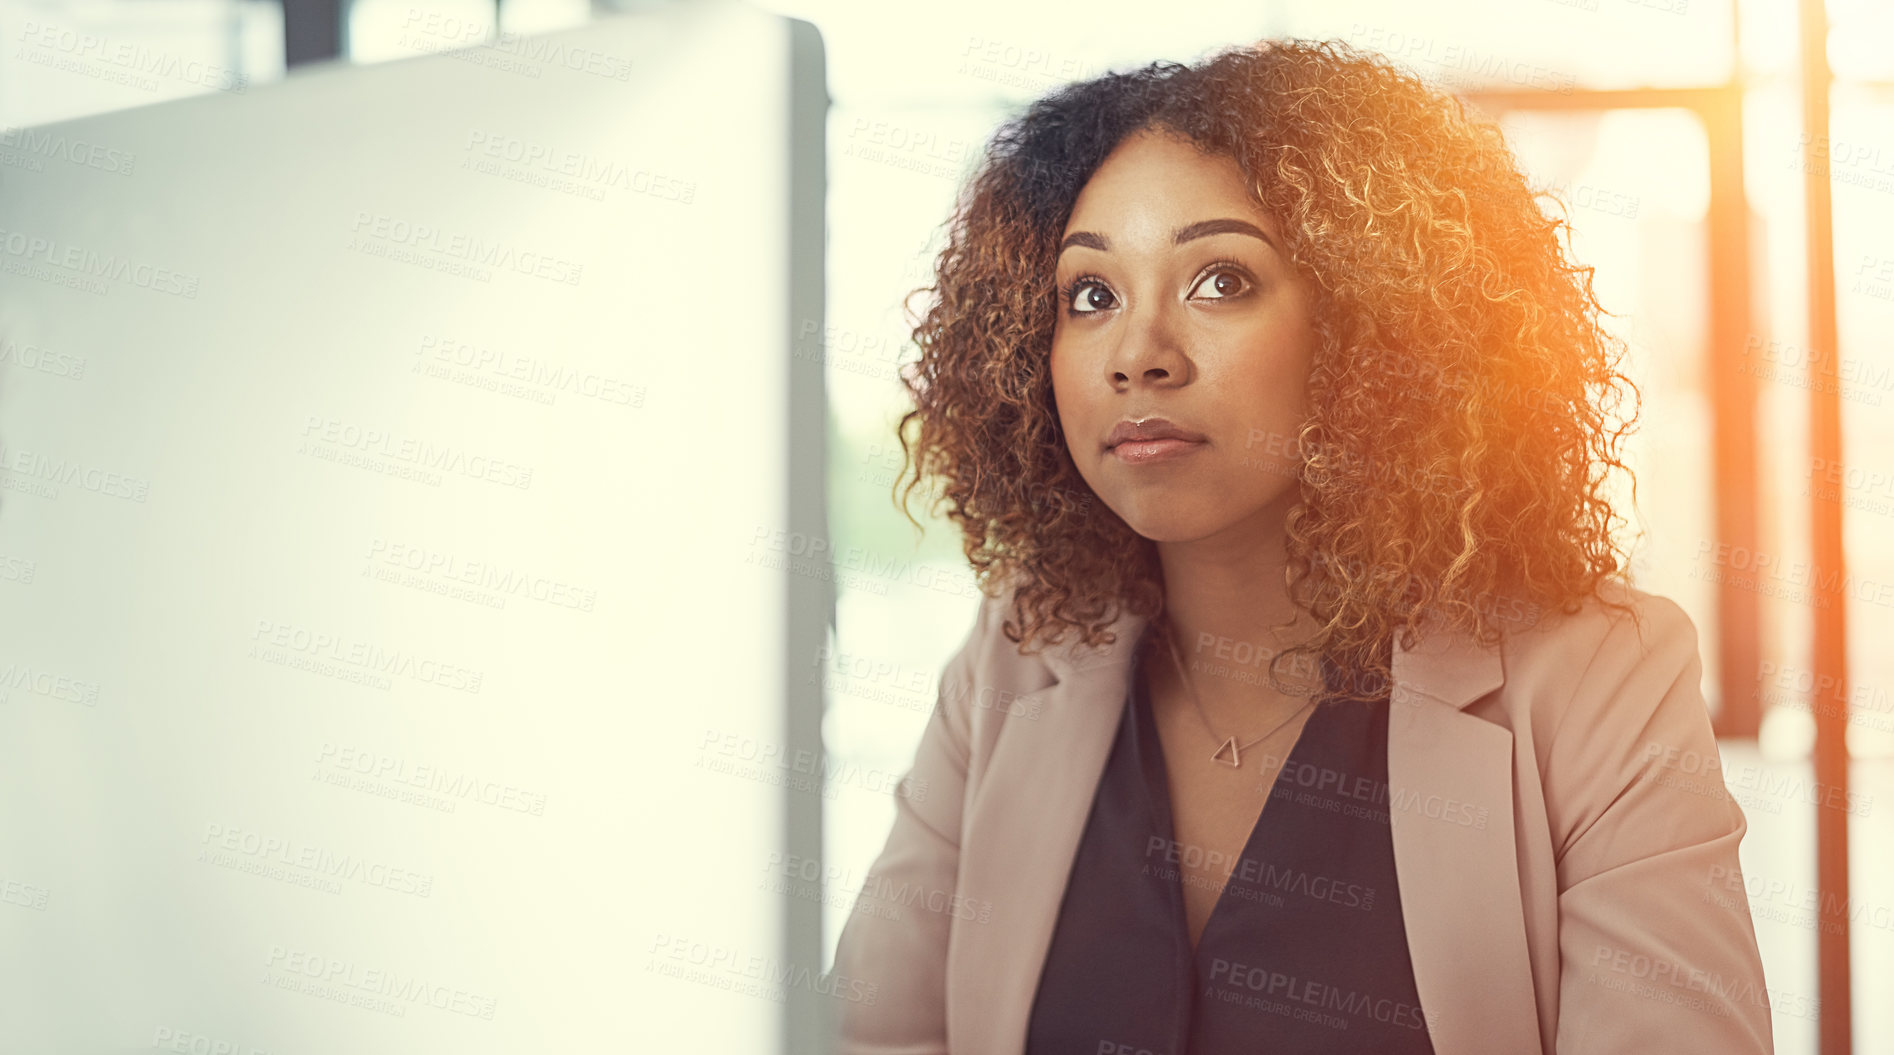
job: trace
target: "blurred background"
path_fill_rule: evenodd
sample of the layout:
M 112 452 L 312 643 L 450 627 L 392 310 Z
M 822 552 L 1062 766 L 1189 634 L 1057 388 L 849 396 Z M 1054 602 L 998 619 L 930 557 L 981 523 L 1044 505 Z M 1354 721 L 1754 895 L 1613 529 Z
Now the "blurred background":
M 808 668 L 828 696 L 822 728 L 832 786 L 823 793 L 825 957 L 893 817 L 892 780 L 906 768 L 933 701 L 938 670 L 969 628 L 979 596 L 951 525 L 914 510 L 929 526 L 919 541 L 889 496 L 903 461 L 893 425 L 905 406 L 897 370 L 914 355 L 902 298 L 927 282 L 954 197 L 996 125 L 1060 83 L 1269 36 L 1336 38 L 1383 52 L 1498 119 L 1549 210 L 1569 218 L 1576 258 L 1596 268 L 1596 291 L 1629 347 L 1644 409 L 1633 462 L 1638 476 L 1638 585 L 1682 603 L 1700 629 L 1705 691 L 1721 737 L 1726 780 L 1751 822 L 1742 856 L 1784 1053 L 1894 1052 L 1894 651 L 1894 406 L 1894 9 L 1886 0 L 1832 0 L 1825 7 L 1824 70 L 1803 60 L 1804 11 L 1788 0 L 1521 0 L 1416 6 L 1391 0 L 1204 0 L 1183 8 L 1110 0 L 1081 7 L 981 0 L 929 5 L 838 0 L 756 6 L 815 23 L 826 41 L 829 85 L 827 297 L 825 317 L 798 334 L 798 355 L 825 361 L 829 404 L 829 519 L 837 560 L 835 640 Z M 38 165 L 14 133 L 25 126 L 268 83 L 315 62 L 376 63 L 574 26 L 640 4 L 561 0 L 0 0 L 0 167 Z M 1810 132 L 1803 87 L 1826 81 L 1826 128 Z M 112 40 L 118 60 L 74 53 L 73 33 Z

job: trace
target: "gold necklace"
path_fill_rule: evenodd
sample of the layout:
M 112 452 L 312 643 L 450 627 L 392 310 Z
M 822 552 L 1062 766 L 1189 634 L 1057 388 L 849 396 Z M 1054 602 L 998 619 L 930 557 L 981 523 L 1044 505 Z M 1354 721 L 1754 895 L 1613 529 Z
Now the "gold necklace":
M 1267 732 L 1245 744 L 1238 745 L 1235 736 L 1220 737 L 1211 726 L 1206 712 L 1196 694 L 1176 648 L 1173 636 L 1167 627 L 1164 634 L 1169 652 L 1204 727 L 1218 747 L 1211 757 L 1214 761 L 1236 768 L 1241 768 L 1241 751 L 1254 746 L 1281 729 L 1314 704 L 1315 698 L 1311 699 Z

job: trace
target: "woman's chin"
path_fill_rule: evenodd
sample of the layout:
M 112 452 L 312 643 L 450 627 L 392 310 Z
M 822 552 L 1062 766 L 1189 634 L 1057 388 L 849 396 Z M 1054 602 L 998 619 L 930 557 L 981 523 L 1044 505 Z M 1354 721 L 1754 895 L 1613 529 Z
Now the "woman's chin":
M 1188 493 L 1140 493 L 1106 503 L 1138 536 L 1155 543 L 1188 543 L 1227 535 L 1232 539 L 1271 529 L 1270 525 L 1279 523 L 1285 503 L 1294 501 L 1296 495 L 1285 488 L 1281 492 L 1239 496 L 1194 490 Z
M 1131 516 L 1120 514 L 1133 531 L 1146 540 L 1159 543 L 1192 541 L 1206 537 L 1214 531 L 1216 526 L 1209 517 L 1173 507 L 1135 511 Z

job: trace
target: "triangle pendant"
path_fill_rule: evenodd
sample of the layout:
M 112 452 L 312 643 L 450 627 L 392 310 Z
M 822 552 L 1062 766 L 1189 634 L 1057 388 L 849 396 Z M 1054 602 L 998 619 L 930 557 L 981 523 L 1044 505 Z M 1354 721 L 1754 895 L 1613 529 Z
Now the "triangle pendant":
M 1237 744 L 1234 736 L 1228 738 L 1212 756 L 1213 760 L 1233 767 L 1240 768 L 1240 757 Z

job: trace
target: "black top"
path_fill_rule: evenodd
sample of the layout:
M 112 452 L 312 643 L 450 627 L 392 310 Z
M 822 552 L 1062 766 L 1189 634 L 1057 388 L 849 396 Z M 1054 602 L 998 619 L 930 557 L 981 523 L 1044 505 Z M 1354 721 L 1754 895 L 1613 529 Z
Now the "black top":
M 1215 869 L 1230 876 L 1192 955 L 1183 904 L 1181 863 L 1206 851 L 1174 841 L 1166 768 L 1140 664 L 1134 659 L 1131 692 L 1075 859 L 1030 1017 L 1026 1055 L 1231 1055 L 1351 1053 L 1433 1055 L 1412 973 L 1399 899 L 1388 815 L 1388 694 L 1325 700 L 1310 714 L 1234 867 Z M 1258 779 L 1255 765 L 1230 773 L 1233 786 Z M 1339 684 L 1334 666 L 1323 663 L 1330 686 Z M 1208 754 L 1215 746 L 1206 735 L 1199 746 Z

